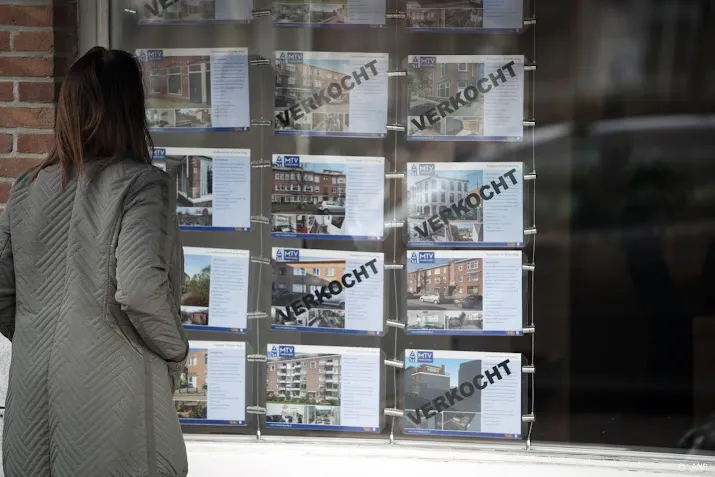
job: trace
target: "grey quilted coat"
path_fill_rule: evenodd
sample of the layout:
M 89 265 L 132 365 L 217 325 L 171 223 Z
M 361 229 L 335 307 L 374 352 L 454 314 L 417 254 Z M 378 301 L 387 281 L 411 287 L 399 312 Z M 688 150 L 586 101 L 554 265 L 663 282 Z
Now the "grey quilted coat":
M 77 181 L 72 177 L 62 192 L 57 165 L 44 169 L 32 184 L 27 173 L 16 180 L 5 211 L 0 218 L 0 332 L 13 342 L 2 451 L 5 477 L 112 477 L 187 476 L 188 468 L 185 447 L 172 396 L 188 353 L 188 342 L 180 322 L 180 299 L 183 277 L 183 259 L 173 207 L 175 197 L 166 174 L 153 166 L 126 159 L 105 168 L 98 162 L 88 162 L 87 178 Z

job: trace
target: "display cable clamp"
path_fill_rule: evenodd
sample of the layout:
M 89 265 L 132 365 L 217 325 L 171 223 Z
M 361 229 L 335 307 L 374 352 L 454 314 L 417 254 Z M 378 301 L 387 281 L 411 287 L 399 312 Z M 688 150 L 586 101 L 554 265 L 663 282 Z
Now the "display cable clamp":
M 268 10 L 253 10 L 251 15 L 255 18 L 269 16 L 273 13 L 272 12 L 269 8 Z
M 251 163 L 251 167 L 254 168 L 265 168 L 272 167 L 272 161 L 260 160 L 258 161 L 252 161 Z
M 403 70 L 395 70 L 391 71 L 388 71 L 387 74 L 388 77 L 406 77 L 407 75 L 407 71 Z
M 523 126 L 526 127 L 535 127 L 536 125 L 536 120 L 534 119 L 523 120 Z
M 245 409 L 248 414 L 259 415 L 264 415 L 266 414 L 266 410 L 264 407 L 258 406 L 249 406 Z
M 396 11 L 394 12 L 386 13 L 386 19 L 406 19 L 406 15 L 404 12 L 400 11 Z
M 535 272 L 535 265 L 533 264 L 524 264 L 522 267 L 523 271 Z
M 402 361 L 385 359 L 384 362 L 385 366 L 395 368 L 403 369 L 404 367 L 404 362 Z
M 267 127 L 269 126 L 273 126 L 273 124 L 272 120 L 264 120 L 258 119 L 260 120 L 251 120 L 251 125 L 254 126 L 263 126 Z
M 404 411 L 400 409 L 392 408 L 385 408 L 383 412 L 385 416 L 398 417 L 404 417 Z
M 251 257 L 250 261 L 253 263 L 256 263 L 264 265 L 271 265 L 271 259 L 266 258 L 262 257 Z
M 252 362 L 265 362 L 267 361 L 267 357 L 265 355 L 257 354 L 252 354 L 247 356 L 247 361 Z
M 251 216 L 249 220 L 253 223 L 257 223 L 266 225 L 270 225 L 270 219 L 267 217 L 259 215 L 260 216 Z
M 404 329 L 406 328 L 406 324 L 401 322 L 397 320 L 387 320 L 385 324 L 389 327 L 395 328 Z
M 536 171 L 531 171 L 531 172 L 524 175 L 524 181 L 526 182 L 528 181 L 532 181 L 536 180 L 537 176 Z
M 530 235 L 535 235 L 537 234 L 537 230 L 535 226 L 533 227 L 525 228 L 524 233 L 525 236 Z
M 247 319 L 251 320 L 252 319 L 264 319 L 268 318 L 268 317 L 267 313 L 263 312 L 250 312 L 246 314 L 247 318 Z
M 404 265 L 400 264 L 385 264 L 384 267 L 385 270 L 402 270 L 404 267 Z
M 527 423 L 531 423 L 535 422 L 535 418 L 534 414 L 529 414 L 527 415 L 523 415 L 522 418 L 522 422 Z
M 250 66 L 261 66 L 270 65 L 270 60 L 265 58 L 262 58 L 258 59 L 250 60 L 249 63 Z
M 524 65 L 524 71 L 536 71 L 537 67 L 536 64 L 527 64 L 529 65 Z
M 522 332 L 524 335 L 529 334 L 535 334 L 535 326 L 533 325 L 528 325 L 522 329 Z
M 388 229 L 396 228 L 400 228 L 404 227 L 404 222 L 402 221 L 391 221 L 389 222 L 385 222 L 384 226 Z
M 522 366 L 522 374 L 535 374 L 535 366 L 533 365 L 524 365 L 526 366 Z
M 531 17 L 523 20 L 525 21 L 523 21 L 524 26 L 535 25 L 537 21 L 537 18 L 535 17 Z
M 389 131 L 405 132 L 406 130 L 405 126 L 401 124 L 390 124 L 385 127 Z
M 390 173 L 386 173 L 385 176 L 386 179 L 394 180 L 399 179 L 404 179 L 406 175 L 404 172 L 392 172 Z

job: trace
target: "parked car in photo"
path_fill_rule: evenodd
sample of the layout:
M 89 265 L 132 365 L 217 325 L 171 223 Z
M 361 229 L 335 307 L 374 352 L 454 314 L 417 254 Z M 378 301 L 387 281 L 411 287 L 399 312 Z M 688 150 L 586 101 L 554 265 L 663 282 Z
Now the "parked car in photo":
M 272 293 L 272 306 L 281 306 L 288 305 L 292 303 L 297 300 L 301 299 L 303 294 L 290 292 L 289 290 L 285 289 L 275 289 Z
M 454 303 L 458 308 L 462 308 L 477 309 L 481 310 L 482 306 L 482 301 L 483 297 L 481 295 L 471 294 L 461 298 L 455 299 Z
M 279 95 L 275 97 L 274 105 L 277 107 L 289 107 L 293 106 L 296 102 L 296 100 L 290 97 L 286 96 L 282 96 Z
M 333 295 L 327 299 L 323 299 L 323 304 L 326 305 L 333 306 L 344 309 L 345 305 L 345 294 L 346 293 L 342 292 L 337 295 Z
M 426 302 L 436 304 L 442 303 L 444 301 L 444 297 L 440 294 L 435 292 L 427 292 L 419 298 L 421 302 Z
M 323 201 L 318 204 L 318 209 L 322 214 L 327 215 L 339 213 L 344 215 L 345 211 L 344 205 L 337 202 L 331 201 Z

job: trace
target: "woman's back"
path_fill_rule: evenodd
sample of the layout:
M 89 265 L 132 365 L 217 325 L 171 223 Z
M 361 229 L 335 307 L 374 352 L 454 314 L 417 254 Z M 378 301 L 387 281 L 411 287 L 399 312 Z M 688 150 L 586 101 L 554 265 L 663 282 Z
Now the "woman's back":
M 172 397 L 172 393 L 189 349 L 180 321 L 179 303 L 183 276 L 183 262 L 168 176 L 144 160 L 85 157 L 80 174 L 75 166 L 46 165 L 35 174 L 27 173 L 16 180 L 5 212 L 0 218 L 0 331 L 13 342 L 3 441 L 3 465 L 6 477 L 185 476 L 188 472 L 185 448 Z

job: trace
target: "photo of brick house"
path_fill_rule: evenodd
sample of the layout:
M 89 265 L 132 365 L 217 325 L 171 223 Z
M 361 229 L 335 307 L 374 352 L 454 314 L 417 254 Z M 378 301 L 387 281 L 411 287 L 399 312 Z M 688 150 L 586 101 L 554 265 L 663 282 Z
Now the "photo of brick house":
M 309 260 L 298 262 L 276 262 L 273 268 L 273 290 L 286 290 L 291 293 L 303 294 L 306 293 L 311 293 L 328 285 L 331 281 L 340 279 L 344 273 L 346 262 L 343 260 Z M 275 302 L 274 300 L 273 306 L 284 306 L 289 303 Z M 342 296 L 344 292 L 339 295 L 333 296 L 336 298 Z
M 483 257 L 451 260 L 439 259 L 433 264 L 424 265 L 411 263 L 407 263 L 407 289 L 408 293 L 407 310 L 425 311 L 446 310 L 453 311 L 481 311 L 483 307 L 484 284 L 483 267 Z M 426 325 L 425 318 L 416 313 L 413 317 L 416 326 L 418 320 Z M 445 319 L 441 318 L 438 322 L 443 323 Z
M 319 404 L 340 405 L 340 396 L 341 356 L 337 354 L 297 354 L 292 358 L 269 358 L 267 365 L 267 402 L 272 403 Z
M 180 418 L 196 418 L 203 419 L 207 418 L 207 401 L 208 383 L 207 379 L 208 353 L 208 349 L 198 349 L 194 348 L 189 350 L 187 358 L 186 364 L 180 378 L 180 387 L 174 392 L 174 400 L 176 404 L 177 413 Z
M 211 104 L 211 73 L 210 56 L 163 56 L 160 60 L 146 59 L 142 60 L 143 71 L 147 81 L 147 108 L 209 108 Z
M 177 196 L 177 215 L 180 225 L 187 226 L 212 226 L 213 188 L 213 159 L 208 156 L 166 156 L 165 160 L 161 160 L 161 167 L 175 180 Z

